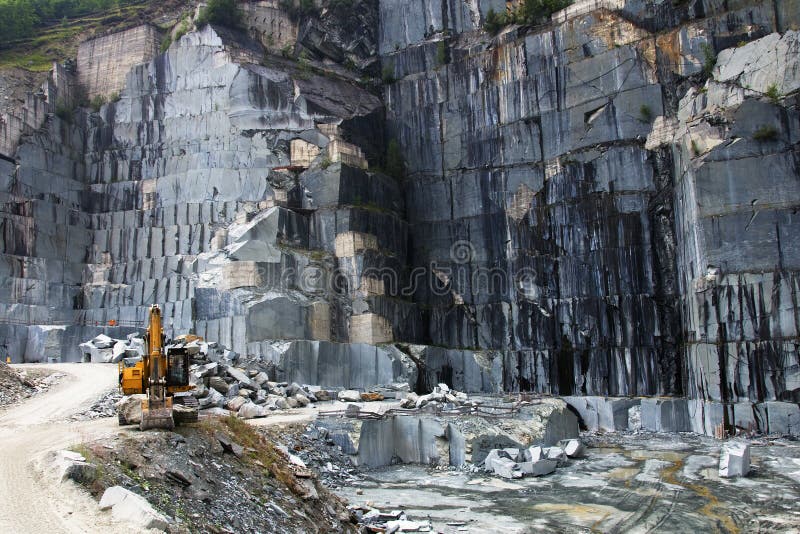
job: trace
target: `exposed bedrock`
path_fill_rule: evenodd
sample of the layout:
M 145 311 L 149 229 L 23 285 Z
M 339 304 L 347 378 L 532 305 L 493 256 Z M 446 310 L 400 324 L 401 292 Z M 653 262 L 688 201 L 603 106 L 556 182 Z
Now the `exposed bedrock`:
M 352 454 L 359 465 L 377 467 L 400 463 L 420 463 L 424 464 L 460 466 L 467 462 L 479 465 L 492 449 L 511 447 L 524 448 L 533 445 L 554 445 L 562 439 L 577 437 L 578 433 L 577 417 L 560 400 L 548 399 L 531 406 L 525 406 L 512 418 L 488 418 L 473 416 L 394 416 L 378 420 L 357 421 L 320 419 L 316 425 L 327 430 L 332 439 L 343 444 L 343 450 Z
M 388 132 L 404 149 L 409 175 L 406 191 L 411 262 L 443 286 L 422 285 L 414 299 L 426 307 L 426 341 L 451 347 L 503 351 L 503 388 L 544 391 L 566 395 L 634 395 L 681 394 L 717 402 L 784 400 L 797 402 L 799 308 L 794 298 L 795 211 L 798 204 L 798 117 L 791 107 L 797 95 L 797 35 L 780 16 L 790 3 L 748 5 L 728 11 L 720 5 L 703 4 L 705 20 L 693 20 L 700 12 L 655 13 L 635 2 L 619 2 L 615 8 L 583 11 L 577 3 L 561 25 L 521 35 L 513 29 L 489 41 L 484 34 L 472 34 L 453 9 L 425 11 L 425 17 L 410 17 L 401 10 L 383 17 L 401 17 L 407 24 L 383 27 L 381 48 L 385 68 L 396 80 L 385 88 Z M 703 81 L 702 69 L 711 70 L 711 79 Z M 743 21 L 755 21 L 748 35 Z M 650 33 L 678 25 L 674 31 Z
M 103 331 L 120 338 L 143 321 L 150 303 L 162 305 L 168 335 L 194 332 L 249 358 L 272 362 L 285 379 L 348 388 L 402 382 L 423 393 L 441 382 L 466 392 L 531 391 L 577 398 L 686 396 L 672 404 L 661 398 L 639 408 L 655 426 L 701 430 L 748 421 L 747 405 L 758 429 L 791 427 L 800 392 L 800 317 L 798 313 L 800 116 L 797 111 L 800 46 L 797 1 L 725 3 L 578 2 L 537 28 L 509 27 L 492 37 L 481 30 L 487 11 L 506 7 L 498 1 L 358 0 L 354 18 L 339 3 L 313 20 L 289 20 L 275 3 L 252 3 L 247 9 L 249 36 L 210 26 L 188 33 L 152 59 L 129 69 L 119 99 L 93 111 L 56 105 L 76 103 L 70 89 L 83 73 L 57 67 L 41 90 L 4 116 L 0 157 L 0 340 L 14 361 L 81 358 L 77 345 Z M 599 429 L 622 425 L 628 401 L 586 400 L 581 408 Z M 359 80 L 363 74 L 383 77 L 382 96 Z M 300 61 L 275 55 L 276 42 L 290 49 Z

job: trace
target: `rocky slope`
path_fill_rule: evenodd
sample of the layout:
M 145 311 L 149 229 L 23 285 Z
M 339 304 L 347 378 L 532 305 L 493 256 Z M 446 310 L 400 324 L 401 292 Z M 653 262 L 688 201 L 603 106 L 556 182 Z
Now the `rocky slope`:
M 29 397 L 45 391 L 55 384 L 63 377 L 63 373 L 52 372 L 47 370 L 35 369 L 19 372 L 9 366 L 4 362 L 0 362 L 0 409 L 5 408 L 22 400 Z
M 305 15 L 270 2 L 246 3 L 246 32 L 209 26 L 176 39 L 166 52 L 130 69 L 117 99 L 94 111 L 84 108 L 65 113 L 75 73 L 57 68 L 40 95 L 32 95 L 24 134 L 0 163 L 2 198 L 2 337 L 15 361 L 57 356 L 79 360 L 78 343 L 103 330 L 120 338 L 143 320 L 151 302 L 163 305 L 170 335 L 192 331 L 300 382 L 359 388 L 402 380 L 423 391 L 442 381 L 463 391 L 527 390 L 565 395 L 681 395 L 721 403 L 798 400 L 798 308 L 796 304 L 798 172 L 798 43 L 796 2 L 686 3 L 578 2 L 537 28 L 510 26 L 494 37 L 480 30 L 487 11 L 503 7 L 492 0 L 468 2 L 355 1 L 348 12 L 337 2 Z M 365 80 L 381 74 L 382 88 Z
M 286 454 L 277 449 L 257 431 L 235 418 L 209 419 L 198 426 L 183 428 L 179 432 L 136 433 L 84 444 L 77 448 L 86 463 L 65 472 L 67 477 L 83 485 L 99 498 L 111 487 L 121 487 L 145 498 L 164 519 L 159 529 L 169 532 L 357 532 L 344 502 L 324 488 L 310 470 L 293 467 Z M 128 519 L 134 526 L 138 518 L 134 515 Z

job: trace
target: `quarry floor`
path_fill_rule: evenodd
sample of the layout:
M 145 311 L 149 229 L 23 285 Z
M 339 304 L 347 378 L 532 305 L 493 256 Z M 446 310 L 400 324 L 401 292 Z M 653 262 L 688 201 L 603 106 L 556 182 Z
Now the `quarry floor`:
M 434 470 L 423 467 L 397 466 L 369 472 L 357 486 L 341 488 L 338 492 L 354 504 L 370 503 L 383 510 L 402 509 L 414 520 L 430 519 L 436 532 L 677 532 L 797 532 L 800 527 L 800 442 L 781 440 L 752 440 L 752 471 L 747 478 L 723 479 L 718 478 L 719 441 L 691 434 L 627 434 L 583 435 L 588 446 L 588 455 L 545 477 L 508 480 L 457 470 Z
M 589 446 L 587 455 L 545 477 L 507 480 L 462 470 L 439 470 L 418 466 L 396 466 L 361 473 L 358 481 L 335 491 L 353 504 L 369 504 L 382 510 L 403 509 L 412 520 L 430 519 L 437 532 L 778 532 L 800 532 L 800 442 L 782 439 L 751 439 L 752 471 L 747 478 L 721 479 L 717 476 L 720 441 L 691 434 L 618 433 L 614 434 L 584 434 L 582 438 Z M 82 422 L 66 422 L 68 415 L 93 402 L 116 381 L 116 366 L 99 364 L 46 365 L 68 375 L 50 391 L 0 412 L 0 495 L 13 496 L 0 506 L 0 532 L 120 532 L 131 531 L 98 513 L 95 501 L 79 488 L 51 482 L 39 464 L 47 451 L 121 432 L 114 417 Z M 318 409 L 293 410 L 255 421 L 257 425 L 302 425 L 313 420 Z

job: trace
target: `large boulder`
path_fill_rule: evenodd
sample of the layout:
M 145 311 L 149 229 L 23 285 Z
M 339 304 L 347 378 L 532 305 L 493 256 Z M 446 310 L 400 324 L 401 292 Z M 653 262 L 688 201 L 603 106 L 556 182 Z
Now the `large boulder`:
M 60 450 L 51 454 L 52 464 L 58 478 L 61 482 L 72 480 L 80 484 L 87 484 L 93 482 L 97 476 L 97 467 L 86 461 L 85 457 L 77 452 L 66 450 Z
M 343 390 L 338 393 L 337 397 L 339 401 L 346 402 L 361 402 L 361 395 L 358 391 L 354 390 Z
M 569 458 L 580 458 L 584 456 L 586 451 L 585 447 L 582 442 L 574 438 L 569 440 L 564 440 L 559 443 L 559 446 Z
M 750 445 L 738 442 L 724 444 L 721 451 L 719 469 L 719 476 L 725 478 L 738 477 L 747 475 L 750 469 Z
M 148 397 L 144 394 L 133 394 L 135 395 L 126 396 L 115 404 L 120 424 L 129 425 L 139 424 L 141 422 L 142 414 L 142 402 Z
M 225 407 L 230 410 L 238 412 L 241 407 L 248 402 L 247 399 L 241 396 L 237 396 L 227 401 Z
M 208 393 L 205 397 L 198 399 L 200 409 L 203 409 L 217 407 L 222 407 L 225 401 L 225 396 L 212 387 L 208 388 Z
M 247 402 L 239 408 L 238 413 L 239 417 L 245 419 L 249 419 L 261 417 L 265 417 L 267 413 L 262 406 L 260 406 L 252 402 Z
M 104 334 L 100 334 L 91 340 L 90 343 L 95 347 L 99 349 L 110 349 L 115 345 L 116 341 L 108 336 Z
M 166 530 L 169 523 L 167 517 L 157 511 L 142 497 L 120 486 L 109 487 L 103 494 L 99 504 L 101 510 L 110 510 L 114 519 L 134 529 L 146 530 L 151 529 Z
M 235 379 L 241 387 L 247 387 L 251 389 L 258 389 L 258 385 L 253 382 L 243 371 L 234 367 L 228 367 L 227 371 L 228 375 Z
M 540 476 L 549 474 L 555 471 L 558 464 L 558 460 L 546 459 L 543 458 L 536 461 L 526 462 L 521 462 L 517 464 L 518 468 L 523 475 Z
M 228 394 L 230 389 L 230 385 L 221 377 L 217 376 L 213 376 L 209 378 L 209 387 L 213 388 L 223 394 Z

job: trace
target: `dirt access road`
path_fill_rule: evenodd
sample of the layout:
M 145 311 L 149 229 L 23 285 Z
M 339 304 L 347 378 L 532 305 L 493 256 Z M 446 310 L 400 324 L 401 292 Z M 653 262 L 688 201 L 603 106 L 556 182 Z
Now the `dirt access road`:
M 46 457 L 49 452 L 122 431 L 118 426 L 116 418 L 76 422 L 67 421 L 68 417 L 88 407 L 104 393 L 115 386 L 117 379 L 117 366 L 105 364 L 55 364 L 37 365 L 25 364 L 22 368 L 28 369 L 38 367 L 54 370 L 65 374 L 58 384 L 45 393 L 34 397 L 0 412 L 0 532 L 7 533 L 107 533 L 134 532 L 125 526 L 113 523 L 109 514 L 100 512 L 95 501 L 86 493 L 71 483 L 60 484 L 49 472 Z

